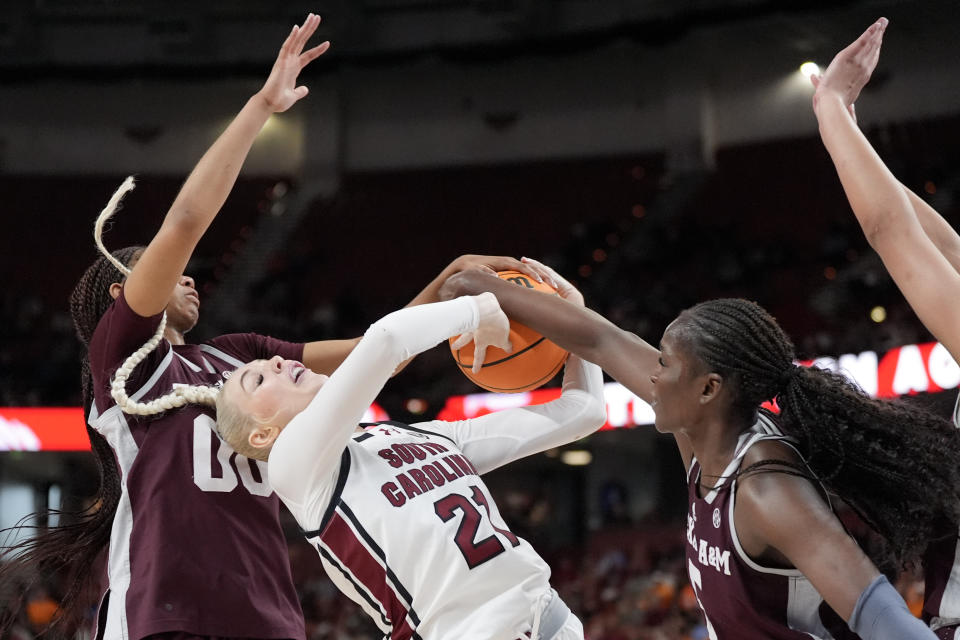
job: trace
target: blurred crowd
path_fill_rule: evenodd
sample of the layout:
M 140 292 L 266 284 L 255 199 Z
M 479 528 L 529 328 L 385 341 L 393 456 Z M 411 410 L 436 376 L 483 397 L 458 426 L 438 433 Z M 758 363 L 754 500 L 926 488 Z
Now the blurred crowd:
M 708 640 L 708 635 L 695 595 L 687 577 L 681 523 L 610 528 L 595 532 L 586 545 L 545 555 L 552 569 L 552 585 L 583 623 L 587 640 Z M 342 595 L 326 577 L 316 552 L 302 539 L 292 537 L 289 548 L 290 561 L 304 613 L 308 640 L 379 640 L 382 635 L 358 606 Z M 17 624 L 3 640 L 28 640 L 36 637 L 56 612 L 56 585 L 35 589 L 28 597 L 28 602 Z M 895 584 L 914 613 L 919 616 L 923 593 L 923 579 L 905 572 Z M 78 634 L 78 640 L 89 640 L 89 632 Z
M 254 330 L 297 341 L 359 335 L 377 317 L 408 302 L 446 263 L 460 253 L 535 254 L 575 281 L 593 308 L 654 344 L 677 312 L 705 298 L 746 296 L 766 306 L 794 338 L 801 357 L 886 349 L 929 339 L 863 238 L 818 141 L 810 139 L 719 151 L 715 170 L 677 174 L 664 156 L 494 169 L 407 172 L 401 175 L 360 176 L 345 180 L 342 191 L 334 200 L 315 203 L 282 250 L 264 260 L 264 274 L 233 293 L 236 313 L 228 318 L 214 314 L 195 330 L 199 340 L 215 331 Z M 556 545 L 534 529 L 528 535 L 553 568 L 553 585 L 582 620 L 590 640 L 704 640 L 707 636 L 695 597 L 686 578 L 681 522 L 620 522 L 592 531 L 574 544 Z M 79 349 L 63 297 L 32 286 L 30 278 L 20 278 L 0 294 L 0 404 L 8 406 L 60 406 L 80 403 Z M 315 551 L 291 534 L 290 556 L 311 640 L 357 640 L 380 637 L 357 606 L 347 603 L 326 578 Z M 951 169 L 960 165 L 944 141 L 957 137 L 958 121 L 927 125 L 927 134 L 911 140 L 936 140 L 940 154 L 921 144 L 906 149 L 899 144 L 905 126 L 874 130 L 870 135 L 881 150 L 903 157 L 892 166 L 908 185 L 929 199 L 950 220 L 957 212 Z M 449 354 L 438 348 L 419 357 L 378 400 L 394 419 L 412 421 L 432 417 L 448 395 L 477 391 L 464 377 L 454 374 Z M 215 309 L 224 265 L 243 258 L 244 242 L 227 233 L 228 255 L 211 251 L 195 266 L 203 300 Z M 57 585 L 47 585 L 28 594 L 29 602 L 10 638 L 33 638 L 56 610 Z M 897 583 L 911 607 L 919 606 L 923 585 L 907 573 Z M 475 235 L 451 237 L 448 220 L 451 211 L 479 225 Z M 521 511 L 510 515 L 509 499 L 502 500 L 507 521 L 520 532 L 539 501 L 531 499 Z M 406 400 L 414 393 L 424 400 L 414 412 Z M 72 284 L 83 269 L 57 275 Z M 240 187 L 248 197 L 263 185 Z M 83 259 L 64 262 L 72 266 L 94 257 L 89 250 Z M 883 321 L 870 312 L 882 306 Z
M 248 240 L 272 223 L 277 193 L 289 193 L 287 182 L 241 181 L 222 227 L 219 220 L 189 269 L 199 284 L 202 320 L 190 337 L 197 339 L 230 331 L 255 331 L 301 341 L 359 336 L 373 320 L 405 304 L 451 260 L 461 253 L 533 255 L 556 267 L 582 289 L 590 306 L 656 345 L 665 326 L 684 308 L 711 297 L 738 296 L 754 299 L 771 311 L 794 339 L 801 358 L 890 348 L 929 339 L 860 232 L 818 140 L 808 138 L 718 151 L 714 170 L 676 172 L 665 154 L 588 161 L 541 163 L 514 167 L 425 170 L 346 177 L 336 197 L 315 201 L 292 227 L 285 243 L 264 257 L 250 254 Z M 50 260 L 56 286 L 36 286 L 30 277 L 19 278 L 0 294 L 0 320 L 5 338 L 0 346 L 0 402 L 6 405 L 69 405 L 79 401 L 77 364 L 80 354 L 66 306 L 66 294 L 94 255 L 92 247 L 79 244 Z M 913 155 L 889 160 L 907 185 L 931 201 L 950 221 L 957 217 L 957 201 L 949 167 L 960 166 L 960 158 L 919 145 Z M 437 350 L 420 358 L 391 389 L 398 389 L 397 405 L 386 410 L 403 420 L 403 394 L 412 389 L 434 413 L 447 395 L 475 391 L 465 379 L 451 375 L 449 359 Z M 130 201 L 129 208 L 149 206 L 158 221 L 165 197 L 172 199 L 177 183 L 164 178 L 152 186 L 149 202 Z M 106 238 L 111 247 L 145 240 L 148 234 L 121 222 Z M 870 132 L 879 149 L 904 152 L 896 143 L 906 124 Z M 924 125 L 943 140 L 960 139 L 960 119 Z M 471 235 L 450 233 L 450 211 L 481 226 Z M 101 179 L 80 189 L 91 206 L 111 182 Z M 256 275 L 231 284 L 230 270 L 258 264 Z

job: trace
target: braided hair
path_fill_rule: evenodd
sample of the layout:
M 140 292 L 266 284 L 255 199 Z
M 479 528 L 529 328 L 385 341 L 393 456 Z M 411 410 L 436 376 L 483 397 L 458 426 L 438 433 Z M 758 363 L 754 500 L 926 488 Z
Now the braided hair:
M 960 432 L 946 420 L 907 403 L 871 398 L 840 373 L 796 366 L 793 343 L 771 316 L 757 304 L 743 299 L 721 299 L 701 303 L 683 312 L 676 321 L 677 337 L 708 369 L 721 375 L 733 394 L 733 408 L 737 419 L 748 420 L 762 403 L 775 397 L 781 411 L 779 421 L 783 433 L 795 439 L 811 473 L 848 504 L 885 543 L 871 553 L 877 566 L 908 566 L 918 561 L 931 540 L 944 534 L 946 523 L 955 528 L 960 519 Z M 740 473 L 751 473 L 768 464 L 770 469 L 810 477 L 808 472 L 790 462 L 762 460 Z
M 0 613 L 0 634 L 12 624 L 30 587 L 53 576 L 63 576 L 66 585 L 57 614 L 44 633 L 70 635 L 82 619 L 94 589 L 98 586 L 100 559 L 109 542 L 114 518 L 122 492 L 120 475 L 112 449 L 106 439 L 89 425 L 89 413 L 94 397 L 92 373 L 87 350 L 97 325 L 114 300 L 109 291 L 111 284 L 121 282 L 132 272 L 129 266 L 145 248 L 141 246 L 131 246 L 109 253 L 103 245 L 102 236 L 104 225 L 116 211 L 124 195 L 135 187 L 129 176 L 117 190 L 96 220 L 94 231 L 95 242 L 102 255 L 85 272 L 71 293 L 69 303 L 76 335 L 85 348 L 81 364 L 83 413 L 90 445 L 96 461 L 100 478 L 99 487 L 88 508 L 74 513 L 47 512 L 47 516 L 57 514 L 65 516 L 59 526 L 47 529 L 37 525 L 25 524 L 33 518 L 43 522 L 42 514 L 27 516 L 9 531 L 33 530 L 35 535 L 12 545 L 0 547 L 0 582 L 24 581 L 25 585 L 14 602 Z M 160 342 L 165 326 L 165 314 L 153 337 L 121 365 L 111 387 L 111 393 L 122 410 L 140 415 L 150 415 L 191 402 L 214 406 L 215 390 L 203 387 L 180 390 L 148 403 L 137 403 L 128 398 L 125 391 L 125 382 L 135 366 Z
M 121 480 L 113 452 L 106 439 L 87 423 L 93 399 L 93 382 L 88 355 L 85 350 L 81 365 L 83 412 L 87 434 L 98 469 L 100 480 L 98 489 L 89 507 L 62 519 L 59 526 L 44 530 L 39 526 L 23 525 L 31 516 L 21 521 L 20 529 L 32 529 L 36 535 L 4 549 L 1 557 L 6 561 L 0 568 L 0 578 L 17 577 L 33 584 L 56 575 L 64 576 L 66 587 L 61 600 L 59 614 L 54 619 L 49 631 L 69 633 L 80 621 L 83 611 L 101 573 L 98 560 L 109 541 L 114 517 L 121 494 Z M 114 301 L 109 292 L 110 284 L 123 281 L 124 274 L 105 257 L 100 257 L 85 272 L 70 295 L 70 309 L 77 338 L 87 348 L 99 320 Z M 144 247 L 131 246 L 112 252 L 111 257 L 123 264 L 129 264 Z M 15 607 L 5 612 L 0 622 L 0 631 L 10 625 L 27 589 L 23 589 Z

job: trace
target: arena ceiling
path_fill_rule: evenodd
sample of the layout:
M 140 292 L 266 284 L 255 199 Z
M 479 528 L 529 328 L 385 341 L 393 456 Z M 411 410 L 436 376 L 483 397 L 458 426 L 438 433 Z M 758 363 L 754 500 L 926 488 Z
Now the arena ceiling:
M 890 15 L 901 32 L 922 41 L 929 30 L 953 28 L 956 3 L 952 0 L 506 0 L 329 0 L 277 2 L 273 0 L 232 0 L 228 2 L 196 2 L 192 0 L 3 0 L 0 10 L 0 73 L 9 74 L 69 75 L 106 69 L 179 76 L 228 72 L 241 74 L 273 59 L 276 38 L 309 11 L 317 11 L 326 18 L 320 35 L 337 43 L 330 56 L 333 61 L 367 64 L 388 64 L 414 56 L 439 56 L 467 61 L 577 50 L 624 40 L 652 46 L 672 44 L 694 29 L 717 29 L 777 41 L 795 53 L 828 51 L 864 26 L 866 16 Z

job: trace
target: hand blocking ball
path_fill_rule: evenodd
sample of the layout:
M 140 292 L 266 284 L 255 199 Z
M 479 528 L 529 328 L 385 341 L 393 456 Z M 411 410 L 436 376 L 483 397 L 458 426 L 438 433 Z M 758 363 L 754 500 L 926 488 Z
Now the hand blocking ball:
M 514 350 L 511 354 L 492 346 L 488 348 L 479 374 L 472 374 L 474 347 L 473 341 L 459 350 L 452 347 L 458 335 L 450 339 L 451 351 L 461 371 L 476 384 L 489 391 L 508 393 L 527 391 L 537 388 L 552 379 L 563 366 L 568 356 L 567 352 L 531 329 L 511 320 L 509 338 Z M 519 286 L 554 295 L 558 293 L 549 284 L 537 282 L 523 273 L 511 270 L 497 273 L 500 278 Z M 531 304 L 535 304 L 537 296 L 531 295 Z

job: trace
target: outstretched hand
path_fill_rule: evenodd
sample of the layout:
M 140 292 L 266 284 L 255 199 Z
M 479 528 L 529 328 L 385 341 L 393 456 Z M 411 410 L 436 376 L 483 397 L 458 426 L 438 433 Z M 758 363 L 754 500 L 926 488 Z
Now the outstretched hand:
M 540 278 L 555 289 L 561 298 L 580 306 L 585 306 L 584 298 L 581 292 L 577 289 L 568 281 L 557 273 L 554 269 L 534 259 L 523 257 L 521 259 L 523 263 L 537 272 Z
M 474 269 L 494 275 L 498 272 L 511 270 L 523 273 L 538 281 L 543 282 L 541 275 L 533 268 L 524 262 L 508 256 L 497 256 L 466 254 L 455 259 L 448 268 L 446 275 L 449 276 L 462 271 Z
M 305 51 L 304 47 L 319 25 L 321 20 L 319 16 L 311 13 L 307 17 L 302 26 L 295 25 L 283 44 L 269 76 L 259 93 L 273 112 L 277 113 L 285 111 L 308 94 L 308 87 L 296 85 L 300 71 L 327 50 L 330 45 L 328 40 Z
M 508 353 L 512 351 L 512 346 L 509 339 L 510 327 L 509 320 L 500 307 L 494 294 L 488 292 L 475 296 L 479 309 L 479 320 L 477 328 L 471 332 L 467 332 L 459 336 L 451 346 L 455 349 L 459 349 L 474 341 L 474 359 L 472 369 L 473 374 L 479 374 L 485 358 L 487 347 L 492 346 L 498 347 Z
M 811 81 L 816 89 L 813 100 L 815 111 L 822 96 L 829 93 L 839 96 L 855 120 L 854 104 L 863 88 L 869 80 L 877 64 L 883 37 L 888 22 L 887 18 L 881 18 L 872 25 L 855 41 L 837 54 L 822 75 L 811 75 Z

